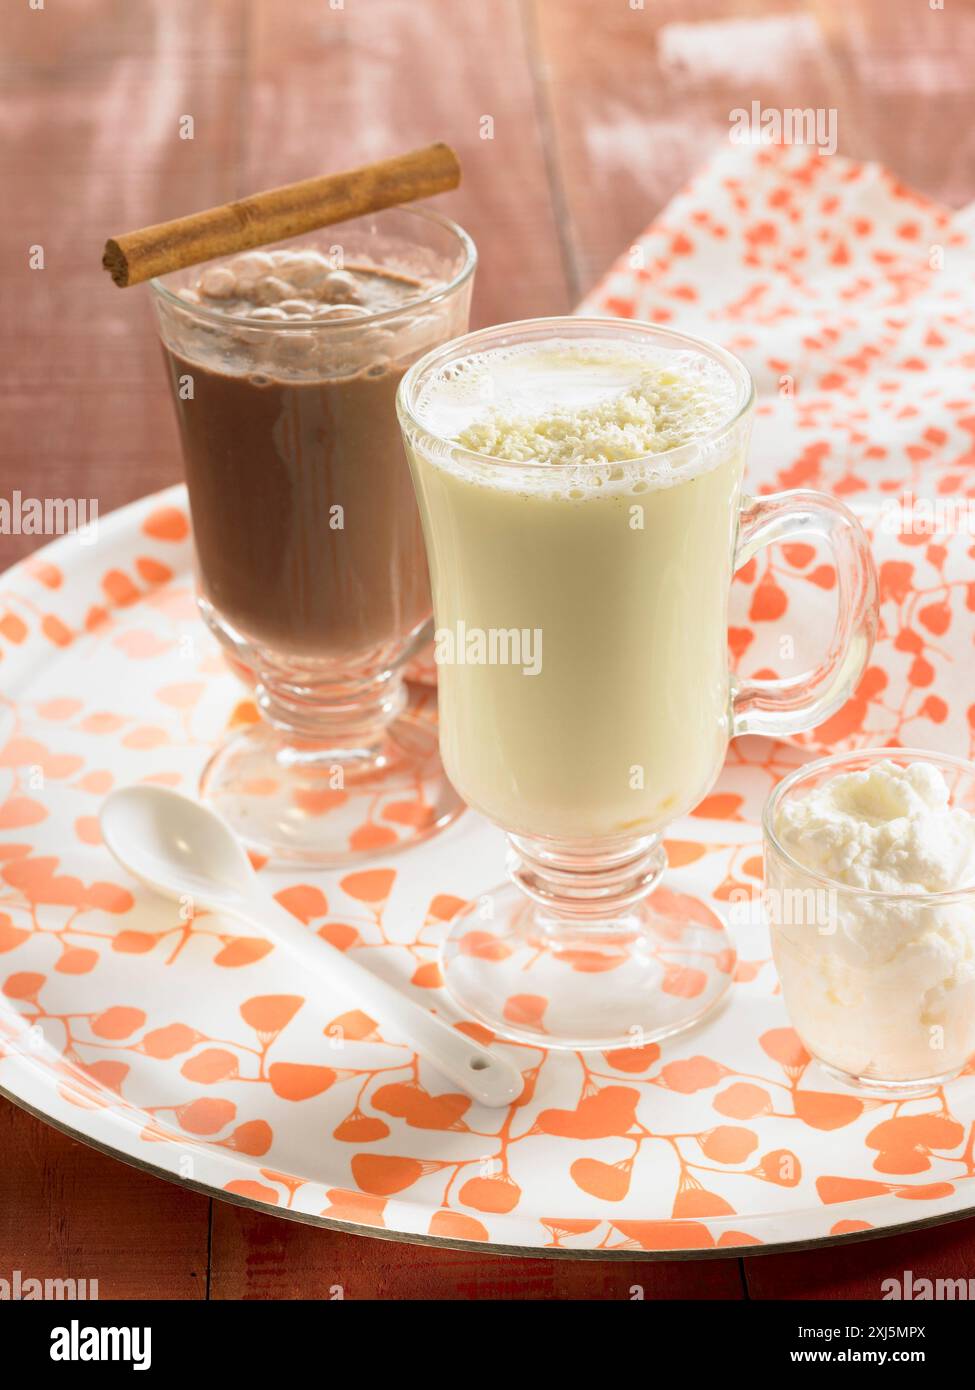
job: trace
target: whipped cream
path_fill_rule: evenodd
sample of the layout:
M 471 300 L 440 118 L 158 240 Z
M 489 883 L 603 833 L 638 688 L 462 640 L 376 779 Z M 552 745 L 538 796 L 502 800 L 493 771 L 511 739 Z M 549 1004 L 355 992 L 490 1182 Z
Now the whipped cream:
M 949 789 L 941 772 L 931 763 L 918 762 L 903 766 L 884 760 L 868 770 L 839 774 L 806 795 L 781 805 L 775 829 L 781 844 L 804 866 L 852 887 L 892 893 L 941 893 L 975 883 L 975 818 L 963 809 L 950 806 Z
M 946 894 L 975 885 L 975 816 L 950 803 L 949 788 L 937 766 L 922 761 L 903 765 L 884 759 L 866 770 L 839 774 L 805 795 L 797 795 L 780 805 L 773 831 L 794 864 L 768 848 L 767 871 L 773 950 L 787 1006 L 797 1031 L 811 1053 L 845 1073 L 880 1080 L 911 1080 L 944 1075 L 959 1068 L 975 1050 L 975 899 L 939 903 L 921 895 Z M 804 920 L 794 907 L 819 889 L 817 921 Z M 803 870 L 830 878 L 828 913 L 822 914 L 822 884 Z M 871 897 L 855 890 L 894 895 Z

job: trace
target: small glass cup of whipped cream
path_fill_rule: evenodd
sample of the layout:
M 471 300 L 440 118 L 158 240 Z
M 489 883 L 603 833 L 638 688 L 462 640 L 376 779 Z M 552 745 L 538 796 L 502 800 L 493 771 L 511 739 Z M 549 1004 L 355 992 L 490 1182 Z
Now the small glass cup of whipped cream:
M 763 822 L 767 910 L 774 958 L 790 1020 L 807 1050 L 833 1076 L 851 1085 L 884 1093 L 919 1094 L 956 1076 L 975 1052 L 975 763 L 911 749 L 886 748 L 831 756 L 801 767 L 779 783 L 767 801 Z

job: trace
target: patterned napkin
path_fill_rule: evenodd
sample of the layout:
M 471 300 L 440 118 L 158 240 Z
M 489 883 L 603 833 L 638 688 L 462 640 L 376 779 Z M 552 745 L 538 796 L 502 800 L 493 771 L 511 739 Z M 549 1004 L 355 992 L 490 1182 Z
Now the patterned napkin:
M 858 513 L 871 534 L 881 585 L 881 630 L 869 669 L 846 707 L 798 742 L 827 750 L 877 745 L 917 746 L 971 756 L 975 747 L 975 275 L 974 218 L 939 207 L 905 188 L 882 168 L 790 146 L 730 149 L 702 172 L 625 253 L 578 311 L 649 320 L 718 341 L 744 359 L 755 377 L 759 400 L 745 486 L 754 494 L 802 486 L 831 492 Z M 733 592 L 730 639 L 734 661 L 744 674 L 794 676 L 822 656 L 831 628 L 835 575 L 827 557 L 804 543 L 765 550 L 739 573 Z

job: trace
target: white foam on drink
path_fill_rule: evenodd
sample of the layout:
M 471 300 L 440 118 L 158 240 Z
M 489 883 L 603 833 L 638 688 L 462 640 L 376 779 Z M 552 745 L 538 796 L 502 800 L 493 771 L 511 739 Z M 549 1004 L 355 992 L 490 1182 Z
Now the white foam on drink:
M 650 459 L 643 485 L 663 485 L 677 478 L 666 455 L 708 437 L 733 417 L 740 403 L 740 387 L 726 369 L 705 354 L 591 340 L 554 340 L 541 345 L 530 344 L 494 349 L 455 361 L 424 385 L 417 402 L 416 416 L 429 431 L 463 449 L 499 463 L 541 465 L 529 488 L 551 492 L 555 479 L 544 466 L 558 469 L 559 488 L 586 491 L 619 482 L 635 483 L 633 472 L 618 465 Z M 498 469 L 492 485 L 526 487 L 526 474 L 518 469 L 518 481 L 504 479 L 505 469 Z M 680 477 L 687 477 L 686 454 L 681 459 Z M 448 462 L 437 450 L 437 462 Z

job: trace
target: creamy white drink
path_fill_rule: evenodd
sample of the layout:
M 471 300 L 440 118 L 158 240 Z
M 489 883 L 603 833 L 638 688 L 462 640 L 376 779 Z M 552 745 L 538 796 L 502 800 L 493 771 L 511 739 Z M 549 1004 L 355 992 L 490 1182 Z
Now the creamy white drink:
M 743 405 L 741 383 L 710 355 L 625 341 L 552 337 L 454 360 L 423 384 L 411 406 L 420 431 L 404 425 L 428 548 L 438 636 L 442 754 L 449 777 L 466 801 L 514 834 L 571 842 L 649 836 L 692 807 L 708 791 L 722 760 L 731 728 L 726 623 L 747 424 L 729 426 Z

